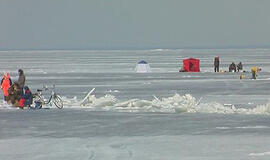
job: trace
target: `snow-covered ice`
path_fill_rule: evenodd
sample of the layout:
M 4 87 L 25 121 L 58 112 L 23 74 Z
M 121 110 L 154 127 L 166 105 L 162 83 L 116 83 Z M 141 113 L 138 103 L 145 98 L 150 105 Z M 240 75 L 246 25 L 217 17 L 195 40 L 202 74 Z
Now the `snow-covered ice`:
M 44 85 L 56 85 L 56 90 L 63 98 L 65 107 L 61 111 L 52 106 L 47 106 L 40 110 L 23 110 L 15 109 L 1 100 L 0 105 L 0 159 L 121 159 L 204 159 L 209 160 L 224 159 L 269 159 L 270 135 L 269 115 L 270 111 L 269 93 L 270 85 L 270 49 L 215 49 L 181 50 L 156 50 L 92 51 L 0 51 L 0 74 L 9 71 L 13 81 L 17 79 L 17 69 L 22 68 L 25 72 L 28 85 L 33 92 Z M 213 61 L 215 56 L 220 56 L 221 64 L 220 69 L 228 70 L 230 62 L 242 62 L 245 70 L 246 79 L 240 80 L 240 73 L 213 73 Z M 178 71 L 182 65 L 182 60 L 188 57 L 200 58 L 201 62 L 201 73 L 179 73 Z M 135 73 L 134 68 L 137 62 L 144 59 L 151 65 L 152 73 Z M 255 65 L 262 67 L 257 80 L 251 80 L 250 68 Z M 82 105 L 81 101 L 92 88 L 96 88 Z

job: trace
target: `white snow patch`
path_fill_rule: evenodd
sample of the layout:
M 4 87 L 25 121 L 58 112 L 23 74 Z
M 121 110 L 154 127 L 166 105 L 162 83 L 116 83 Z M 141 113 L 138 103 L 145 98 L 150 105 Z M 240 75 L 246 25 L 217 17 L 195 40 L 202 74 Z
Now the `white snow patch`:
M 250 153 L 249 156 L 263 156 L 270 155 L 270 152 L 264 152 L 260 153 Z

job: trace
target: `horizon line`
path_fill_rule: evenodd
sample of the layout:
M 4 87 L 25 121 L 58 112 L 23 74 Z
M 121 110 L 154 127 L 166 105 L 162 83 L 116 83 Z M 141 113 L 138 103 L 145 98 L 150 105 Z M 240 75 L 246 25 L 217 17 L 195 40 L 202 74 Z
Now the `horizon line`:
M 163 47 L 158 48 L 160 47 L 153 48 L 149 47 L 141 48 L 133 48 L 129 47 L 125 48 L 88 48 L 90 49 L 84 48 L 78 48 L 80 49 L 75 48 L 71 49 L 73 48 L 67 49 L 69 48 L 63 49 L 65 48 L 47 48 L 49 49 L 43 48 L 29 48 L 5 49 L 0 49 L 0 51 L 107 51 L 111 50 L 111 51 L 130 50 L 157 50 L 155 51 L 162 50 L 189 50 L 204 49 L 208 50 L 215 49 L 270 49 L 270 47 L 268 46 L 248 46 L 250 47 L 244 46 L 232 46 L 230 47 L 184 47 L 180 48 L 174 47 L 171 48 Z

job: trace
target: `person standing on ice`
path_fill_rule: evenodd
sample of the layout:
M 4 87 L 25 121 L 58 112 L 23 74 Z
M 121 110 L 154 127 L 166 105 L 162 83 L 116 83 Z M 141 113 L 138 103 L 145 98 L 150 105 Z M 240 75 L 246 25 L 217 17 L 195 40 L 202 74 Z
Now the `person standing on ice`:
M 261 68 L 257 67 L 259 66 L 255 66 L 251 68 L 252 75 L 252 79 L 256 79 L 257 75 L 258 77 L 257 73 L 261 71 Z
M 25 77 L 24 73 L 22 69 L 19 69 L 18 72 L 19 76 L 18 81 L 19 88 L 23 90 L 23 88 L 25 84 Z
M 9 73 L 5 73 L 3 76 L 3 78 L 1 82 L 1 89 L 3 90 L 4 96 L 4 100 L 7 101 L 9 100 L 9 95 L 8 91 L 12 84 L 11 77 L 10 79 L 10 75 Z
M 219 72 L 219 57 L 215 57 L 214 62 L 214 70 L 215 72 Z

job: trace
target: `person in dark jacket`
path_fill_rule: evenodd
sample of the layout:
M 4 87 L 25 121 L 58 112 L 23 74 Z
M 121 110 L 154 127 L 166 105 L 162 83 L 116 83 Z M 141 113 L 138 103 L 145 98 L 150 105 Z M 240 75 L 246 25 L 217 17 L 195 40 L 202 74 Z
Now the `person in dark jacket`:
M 219 57 L 215 57 L 214 62 L 214 70 L 215 72 L 219 72 Z
M 25 77 L 24 73 L 22 69 L 19 69 L 18 72 L 19 76 L 18 81 L 19 88 L 23 89 L 23 88 L 25 84 Z
M 232 63 L 229 67 L 229 72 L 236 72 L 236 66 L 234 62 L 232 62 Z
M 30 104 L 31 106 L 33 100 L 33 96 L 28 86 L 25 86 L 24 89 L 24 94 L 23 94 L 21 99 L 20 100 L 20 108 L 22 108 L 22 110 L 25 106 L 30 107 Z
M 237 72 L 238 72 L 243 70 L 243 66 L 241 62 L 239 62 L 239 64 L 237 66 Z

